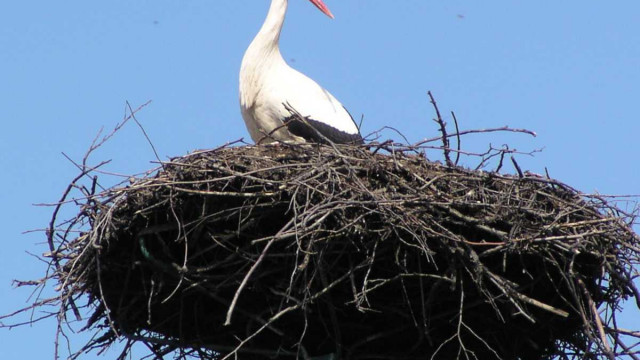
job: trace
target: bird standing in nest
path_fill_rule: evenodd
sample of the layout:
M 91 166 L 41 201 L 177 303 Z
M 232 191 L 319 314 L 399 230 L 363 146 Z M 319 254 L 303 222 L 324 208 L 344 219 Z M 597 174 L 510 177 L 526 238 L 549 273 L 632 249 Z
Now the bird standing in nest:
M 242 115 L 251 136 L 256 143 L 267 143 L 279 141 L 303 143 L 308 142 L 361 143 L 362 139 L 358 127 L 349 113 L 336 98 L 310 78 L 289 66 L 281 55 L 279 48 L 279 40 L 288 5 L 288 0 L 272 0 L 268 14 L 262 27 L 246 51 L 242 62 L 240 74 L 240 100 Z M 333 15 L 322 0 L 309 0 L 322 12 L 333 19 Z

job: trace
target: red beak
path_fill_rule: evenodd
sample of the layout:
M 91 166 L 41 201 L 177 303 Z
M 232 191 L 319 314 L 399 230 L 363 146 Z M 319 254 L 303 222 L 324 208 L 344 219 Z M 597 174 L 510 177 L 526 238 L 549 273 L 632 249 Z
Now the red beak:
M 321 11 L 328 16 L 333 19 L 335 17 L 334 16 L 329 9 L 324 3 L 322 0 L 310 0 L 312 4 L 313 4 Z

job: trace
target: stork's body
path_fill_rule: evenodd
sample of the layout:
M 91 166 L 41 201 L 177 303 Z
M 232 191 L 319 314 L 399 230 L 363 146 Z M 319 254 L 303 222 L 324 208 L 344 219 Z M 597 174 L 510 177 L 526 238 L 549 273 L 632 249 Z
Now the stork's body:
M 358 128 L 350 115 L 339 101 L 314 81 L 305 75 L 292 68 L 286 63 L 279 50 L 279 38 L 284 21 L 288 4 L 288 0 L 272 0 L 266 20 L 244 55 L 240 73 L 240 101 L 243 118 L 253 140 L 257 143 L 266 143 L 276 141 L 299 142 L 323 142 L 327 139 L 336 143 L 358 143 L 362 141 Z M 329 16 L 333 17 L 321 0 L 311 0 L 319 9 Z M 298 112 L 306 121 L 291 121 L 292 115 L 287 106 Z

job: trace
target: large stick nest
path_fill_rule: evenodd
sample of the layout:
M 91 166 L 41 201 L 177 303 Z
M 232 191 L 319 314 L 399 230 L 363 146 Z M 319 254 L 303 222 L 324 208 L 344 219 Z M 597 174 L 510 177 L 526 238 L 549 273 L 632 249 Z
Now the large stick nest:
M 137 341 L 146 344 L 157 358 L 177 349 L 179 357 L 260 359 L 265 358 L 306 358 L 335 352 L 341 359 L 477 359 L 610 358 L 633 351 L 623 343 L 614 321 L 621 300 L 638 294 L 633 285 L 640 241 L 630 228 L 631 219 L 600 197 L 586 196 L 557 181 L 533 175 L 508 176 L 441 165 L 411 151 L 381 152 L 369 147 L 278 144 L 273 146 L 227 147 L 171 159 L 154 176 L 132 179 L 130 185 L 90 193 L 78 217 L 48 234 L 56 249 L 51 254 L 58 269 L 54 276 L 60 283 L 60 315 L 77 308 L 78 299 L 88 294 L 92 314 L 86 326 L 97 334 L 83 350 L 105 348 L 125 336 L 128 348 Z M 72 232 L 88 223 L 89 231 Z

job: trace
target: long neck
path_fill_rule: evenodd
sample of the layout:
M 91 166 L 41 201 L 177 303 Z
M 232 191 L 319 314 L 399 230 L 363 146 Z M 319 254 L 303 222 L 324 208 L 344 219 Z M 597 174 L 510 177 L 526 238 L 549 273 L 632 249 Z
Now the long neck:
M 288 3 L 288 0 L 272 0 L 268 15 L 262 27 L 246 51 L 242 63 L 240 73 L 240 100 L 243 108 L 252 106 L 259 91 L 263 80 L 263 76 L 268 72 L 264 70 L 276 67 L 288 66 L 282 56 L 279 50 L 279 39 L 281 30 L 283 25 Z
M 272 0 L 268 14 L 263 25 L 249 47 L 248 51 L 250 51 L 259 56 L 280 56 L 279 47 L 279 41 L 280 35 L 284 22 L 288 4 L 288 0 Z

